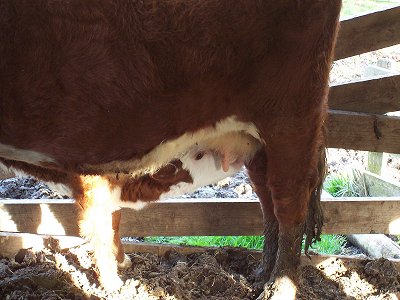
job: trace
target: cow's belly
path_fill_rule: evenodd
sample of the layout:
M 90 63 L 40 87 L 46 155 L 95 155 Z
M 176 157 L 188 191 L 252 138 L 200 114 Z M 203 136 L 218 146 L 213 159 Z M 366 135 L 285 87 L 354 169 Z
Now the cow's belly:
M 84 166 L 86 170 L 107 173 L 115 173 L 117 171 L 123 173 L 129 173 L 134 176 L 145 174 L 153 173 L 161 167 L 169 162 L 182 157 L 196 146 L 202 147 L 206 149 L 212 147 L 217 148 L 223 148 L 236 147 L 237 151 L 247 153 L 250 155 L 263 143 L 256 127 L 253 123 L 238 121 L 234 115 L 218 122 L 214 125 L 192 132 L 186 133 L 175 139 L 162 142 L 145 156 L 129 160 L 121 161 L 113 161 L 105 164 L 89 165 Z M 242 142 L 250 143 L 247 147 Z
M 237 172 L 243 165 L 246 160 L 250 159 L 261 146 L 262 142 L 259 137 L 257 129 L 253 124 L 237 121 L 235 117 L 229 117 L 212 126 L 199 130 L 193 133 L 187 133 L 176 139 L 163 142 L 142 158 L 125 161 L 116 161 L 99 165 L 85 165 L 86 170 L 105 174 L 104 178 L 114 177 L 119 173 L 123 173 L 126 178 L 145 179 L 137 181 L 142 184 L 153 175 L 157 175 L 159 170 L 174 161 L 180 161 L 179 170 L 187 173 L 189 179 L 184 180 L 168 181 L 169 185 L 162 189 L 163 192 L 152 195 L 147 195 L 147 199 L 123 199 L 120 185 L 116 184 L 110 185 L 106 179 L 97 181 L 95 188 L 97 197 L 103 198 L 106 194 L 114 207 L 130 207 L 136 209 L 142 208 L 146 202 L 177 196 L 195 191 L 199 187 L 214 183 Z M 7 159 L 17 160 L 38 166 L 49 164 L 58 164 L 51 157 L 33 151 L 17 149 L 11 146 L 0 144 L 0 155 Z M 64 195 L 72 197 L 72 193 L 68 186 L 51 182 L 48 184 Z M 165 176 L 169 176 L 173 179 L 178 170 Z M 15 169 L 7 169 L 15 172 Z

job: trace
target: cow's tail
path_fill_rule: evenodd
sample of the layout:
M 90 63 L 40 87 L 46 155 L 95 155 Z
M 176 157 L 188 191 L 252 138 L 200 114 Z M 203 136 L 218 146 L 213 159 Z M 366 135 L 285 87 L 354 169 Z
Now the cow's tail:
M 325 141 L 326 133 L 326 128 L 327 127 L 323 126 L 323 130 L 324 142 L 321 146 L 319 150 L 318 173 L 318 179 L 316 187 L 311 194 L 306 222 L 305 225 L 305 233 L 306 237 L 305 242 L 305 253 L 308 257 L 308 250 L 312 243 L 316 241 L 320 241 L 320 237 L 322 229 L 323 223 L 323 213 L 321 205 L 321 196 L 323 187 L 323 183 L 325 178 L 327 168 L 326 157 Z

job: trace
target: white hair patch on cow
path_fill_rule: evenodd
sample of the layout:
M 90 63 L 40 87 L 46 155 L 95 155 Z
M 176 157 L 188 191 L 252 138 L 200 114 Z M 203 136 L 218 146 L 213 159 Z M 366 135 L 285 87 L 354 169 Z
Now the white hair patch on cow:
M 17 172 L 14 168 L 8 167 L 2 163 L 0 161 L 0 180 L 16 177 Z
M 8 145 L 0 143 L 0 157 L 9 160 L 24 162 L 30 164 L 38 166 L 42 166 L 42 163 L 55 163 L 54 159 L 42 153 L 31 150 L 20 149 L 13 146 Z

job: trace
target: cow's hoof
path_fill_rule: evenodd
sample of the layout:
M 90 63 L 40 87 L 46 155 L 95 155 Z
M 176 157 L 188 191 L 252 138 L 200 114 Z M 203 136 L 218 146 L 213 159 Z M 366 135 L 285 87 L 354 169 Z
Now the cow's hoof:
M 265 298 L 265 294 L 263 291 L 257 298 L 256 300 L 264 300 Z
M 124 254 L 124 258 L 123 262 L 119 263 L 118 264 L 118 268 L 121 269 L 127 269 L 131 267 L 132 265 L 132 264 L 131 260 L 127 254 Z
M 264 292 L 256 299 L 259 300 L 296 300 L 297 285 L 287 276 L 283 276 L 278 278 L 273 281 L 267 283 L 264 287 Z
M 266 271 L 266 268 L 261 265 L 254 271 L 254 274 L 256 281 L 263 282 L 263 283 L 268 282 L 271 276 L 271 271 Z

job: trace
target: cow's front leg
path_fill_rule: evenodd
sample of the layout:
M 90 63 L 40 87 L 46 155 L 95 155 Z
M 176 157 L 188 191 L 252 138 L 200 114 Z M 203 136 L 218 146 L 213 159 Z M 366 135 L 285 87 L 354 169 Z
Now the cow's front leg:
M 118 228 L 120 215 L 119 211 L 114 211 L 117 209 L 111 200 L 120 197 L 120 189 L 112 187 L 107 179 L 100 176 L 81 176 L 82 193 L 78 199 L 83 209 L 80 225 L 81 235 L 89 240 L 94 249 L 94 257 L 98 271 L 100 282 L 104 289 L 110 292 L 117 290 L 124 284 L 118 275 L 118 262 L 123 263 L 125 258 L 119 236 Z

